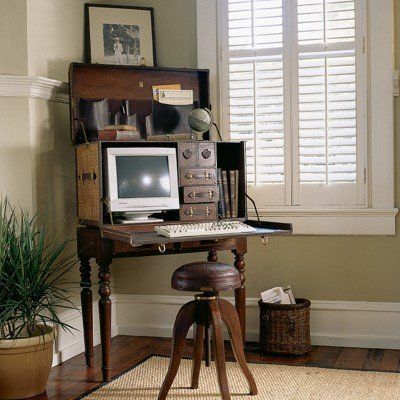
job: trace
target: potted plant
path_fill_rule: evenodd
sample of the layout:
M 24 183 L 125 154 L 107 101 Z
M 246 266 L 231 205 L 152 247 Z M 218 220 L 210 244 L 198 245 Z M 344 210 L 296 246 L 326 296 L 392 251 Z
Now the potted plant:
M 44 392 L 52 364 L 53 352 L 53 345 L 56 335 L 56 325 L 66 329 L 71 328 L 61 321 L 58 315 L 59 308 L 75 308 L 69 298 L 70 292 L 64 286 L 66 273 L 71 270 L 76 262 L 76 254 L 65 254 L 69 240 L 60 241 L 57 233 L 50 237 L 48 226 L 37 214 L 32 217 L 26 211 L 13 209 L 7 200 L 0 200 L 0 399 L 15 399 L 31 397 Z

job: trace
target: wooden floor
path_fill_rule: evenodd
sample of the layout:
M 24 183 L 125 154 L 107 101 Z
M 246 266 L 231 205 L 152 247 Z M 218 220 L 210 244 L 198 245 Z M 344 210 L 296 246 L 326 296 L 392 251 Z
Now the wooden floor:
M 310 353 L 304 356 L 295 357 L 268 355 L 262 355 L 255 352 L 246 351 L 246 357 L 249 362 L 267 362 L 291 365 L 302 365 L 351 369 L 360 369 L 382 371 L 399 371 L 400 350 L 388 350 L 315 346 Z M 95 366 L 91 368 L 86 368 L 83 355 L 79 355 L 52 369 L 46 395 L 38 396 L 32 399 L 38 400 L 49 399 L 73 399 L 81 396 L 101 383 L 101 371 L 100 367 L 101 355 L 99 345 L 95 349 Z M 150 355 L 160 355 L 169 356 L 170 348 L 170 340 L 166 339 L 125 336 L 118 336 L 112 339 L 112 354 L 113 376 L 117 375 Z M 185 350 L 185 356 L 191 356 L 191 341 L 188 339 Z M 227 344 L 227 357 L 233 360 L 232 354 Z

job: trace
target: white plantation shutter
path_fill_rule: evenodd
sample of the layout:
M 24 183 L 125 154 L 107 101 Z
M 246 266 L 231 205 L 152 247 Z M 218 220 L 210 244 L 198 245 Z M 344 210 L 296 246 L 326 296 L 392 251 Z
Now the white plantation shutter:
M 356 8 L 362 2 L 355 0 L 297 0 L 297 25 L 298 33 L 296 51 L 298 62 L 298 137 L 297 144 L 299 156 L 297 173 L 300 187 L 294 197 L 294 202 L 303 205 L 355 205 L 364 203 L 364 145 L 362 135 L 364 112 L 364 103 L 361 89 L 365 89 L 362 82 L 363 37 L 357 34 L 358 22 L 356 14 L 361 12 L 360 7 Z
M 284 173 L 285 164 L 284 143 L 285 137 L 284 128 L 283 57 L 283 13 L 282 0 L 257 1 L 245 0 L 229 0 L 228 7 L 228 36 L 227 45 L 229 51 L 227 96 L 229 100 L 228 109 L 230 139 L 235 140 L 245 140 L 247 153 L 247 178 L 249 190 L 252 194 L 260 188 L 264 189 L 268 187 L 271 202 L 275 204 L 282 204 L 283 198 L 285 178 Z
M 222 0 L 222 69 L 223 123 L 232 140 L 245 140 L 247 152 L 247 179 L 249 193 L 255 195 L 263 205 L 363 205 L 365 200 L 366 129 L 365 102 L 366 73 L 365 65 L 363 0 Z

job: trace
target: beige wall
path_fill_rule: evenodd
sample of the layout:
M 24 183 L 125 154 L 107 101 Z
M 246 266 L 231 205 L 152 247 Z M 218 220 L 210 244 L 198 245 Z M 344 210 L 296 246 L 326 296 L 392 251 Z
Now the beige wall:
M 27 2 L 28 26 L 27 30 L 29 75 L 47 77 L 66 81 L 68 77 L 68 68 L 71 61 L 83 61 L 84 47 L 84 5 L 87 1 L 81 0 L 23 0 Z M 196 33 L 196 2 L 192 0 L 134 0 L 95 0 L 94 3 L 146 6 L 155 8 L 155 28 L 158 65 L 165 66 L 196 67 L 197 60 Z
M 66 81 L 68 80 L 68 68 L 71 61 L 83 61 L 83 27 L 84 23 L 83 12 L 83 8 L 84 0 L 26 0 L 28 20 L 27 28 L 28 62 L 29 75 L 46 77 Z
M 27 23 L 26 0 L 15 0 L 10 7 L 10 0 L 0 0 L 0 59 L 0 74 L 18 74 L 22 75 L 27 74 L 27 55 L 26 51 L 27 47 Z
M 156 47 L 158 65 L 162 66 L 183 67 L 196 67 L 197 63 L 196 26 L 196 0 L 102 0 L 98 0 L 94 3 L 130 5 L 149 7 L 154 7 Z
M 29 111 L 29 107 L 27 99 L 19 98 L 0 98 L 0 193 L 9 197 L 11 201 L 17 204 L 19 202 L 29 207 L 31 206 L 32 194 L 33 189 L 31 175 L 31 153 L 30 148 L 29 125 L 27 117 Z

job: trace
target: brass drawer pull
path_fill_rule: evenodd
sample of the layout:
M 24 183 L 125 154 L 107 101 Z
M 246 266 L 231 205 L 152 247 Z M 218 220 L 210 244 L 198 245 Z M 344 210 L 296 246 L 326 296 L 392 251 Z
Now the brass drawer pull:
M 192 192 L 189 193 L 188 196 L 190 198 L 196 199 L 197 195 L 196 189 L 193 189 Z
M 188 172 L 185 176 L 185 178 L 189 180 L 189 182 L 193 182 L 194 174 L 192 172 Z
M 211 189 L 207 191 L 209 192 L 203 192 L 197 193 L 196 189 L 194 188 L 188 195 L 188 197 L 192 199 L 208 197 L 210 200 L 214 198 L 215 192 Z
M 185 214 L 190 216 L 191 217 L 192 217 L 194 216 L 194 212 L 193 207 L 190 207 L 189 209 L 185 211 Z
M 203 179 L 206 181 L 211 179 L 211 174 L 209 171 L 205 171 L 202 173 L 194 173 L 191 171 L 189 171 L 189 172 L 185 174 L 185 178 L 191 183 L 196 179 L 200 180 Z
M 193 207 L 189 207 L 189 209 L 185 211 L 185 214 L 191 217 L 195 216 L 196 215 L 203 215 L 202 213 L 195 213 Z M 207 217 L 210 216 L 211 212 L 211 211 L 210 207 L 206 206 L 204 209 L 204 215 L 207 216 Z

